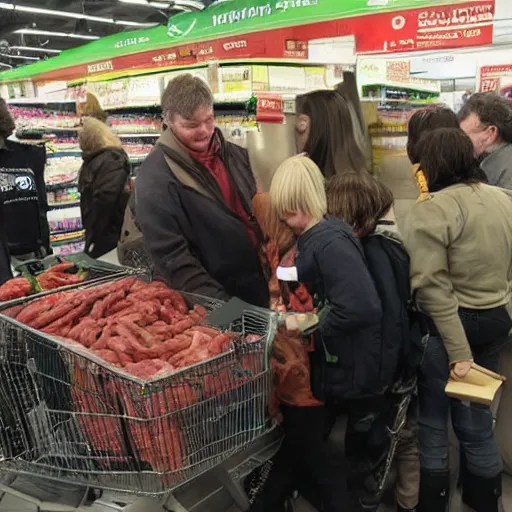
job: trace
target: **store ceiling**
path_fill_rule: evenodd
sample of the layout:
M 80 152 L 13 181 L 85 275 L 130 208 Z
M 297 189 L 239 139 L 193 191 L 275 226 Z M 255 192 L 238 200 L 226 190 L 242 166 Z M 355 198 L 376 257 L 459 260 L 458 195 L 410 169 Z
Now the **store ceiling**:
M 129 31 L 148 26 L 167 23 L 168 16 L 181 12 L 200 9 L 210 4 L 215 0 L 46 0 L 11 0 L 4 2 L 0 0 L 0 70 L 19 66 L 57 55 L 60 51 L 82 45 L 92 39 L 124 31 Z M 81 15 L 104 18 L 103 21 L 80 18 Z M 50 13 L 41 11 L 53 10 L 64 14 Z M 71 16 L 63 15 L 72 12 Z M 48 32 L 42 34 L 37 31 Z

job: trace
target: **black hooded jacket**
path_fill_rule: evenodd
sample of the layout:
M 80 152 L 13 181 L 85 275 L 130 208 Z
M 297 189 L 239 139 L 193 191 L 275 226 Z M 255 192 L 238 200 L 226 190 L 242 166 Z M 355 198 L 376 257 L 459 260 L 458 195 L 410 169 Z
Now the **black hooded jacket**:
M 83 226 L 85 230 L 86 244 L 85 252 L 94 258 L 98 258 L 116 248 L 119 240 L 125 211 L 129 197 L 128 182 L 130 174 L 130 166 L 128 158 L 124 150 L 113 147 L 108 147 L 97 151 L 84 154 L 79 179 L 80 203 Z
M 328 218 L 299 236 L 296 263 L 299 281 L 306 284 L 309 290 L 317 294 L 324 305 L 321 311 L 315 354 L 312 359 L 312 385 L 315 396 L 322 400 L 328 397 L 341 400 L 371 395 L 381 390 L 381 331 L 382 311 L 381 304 L 376 288 L 366 264 L 363 248 L 348 225 L 342 221 L 334 218 Z

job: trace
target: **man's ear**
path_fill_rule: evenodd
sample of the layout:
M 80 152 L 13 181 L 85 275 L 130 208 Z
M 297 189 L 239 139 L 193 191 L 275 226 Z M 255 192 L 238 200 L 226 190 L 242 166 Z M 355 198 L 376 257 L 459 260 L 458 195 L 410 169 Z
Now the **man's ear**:
M 490 125 L 488 129 L 491 135 L 493 145 L 499 141 L 499 131 L 497 127 L 493 125 Z
M 164 130 L 172 126 L 172 115 L 167 112 L 167 113 L 164 114 L 163 117 L 162 127 Z

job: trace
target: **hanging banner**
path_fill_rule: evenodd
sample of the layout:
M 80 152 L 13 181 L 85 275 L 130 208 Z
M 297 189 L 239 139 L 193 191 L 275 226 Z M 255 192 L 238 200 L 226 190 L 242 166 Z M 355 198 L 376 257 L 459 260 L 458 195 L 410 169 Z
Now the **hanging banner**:
M 512 64 L 507 65 L 482 66 L 479 71 L 479 85 L 478 90 L 481 92 L 494 92 L 506 97 L 512 101 Z
M 491 0 L 439 0 L 433 6 L 431 0 L 394 0 L 385 3 L 362 0 L 239 0 L 215 3 L 202 11 L 178 14 L 170 18 L 168 26 L 160 26 L 135 32 L 115 34 L 64 52 L 53 58 L 0 73 L 0 81 L 14 81 L 35 77 L 39 80 L 68 80 L 99 75 L 112 75 L 143 70 L 191 65 L 212 60 L 228 60 L 252 58 L 303 60 L 308 58 L 308 42 L 315 39 L 354 35 L 357 53 L 379 52 L 383 53 L 476 46 L 492 43 L 495 2 Z

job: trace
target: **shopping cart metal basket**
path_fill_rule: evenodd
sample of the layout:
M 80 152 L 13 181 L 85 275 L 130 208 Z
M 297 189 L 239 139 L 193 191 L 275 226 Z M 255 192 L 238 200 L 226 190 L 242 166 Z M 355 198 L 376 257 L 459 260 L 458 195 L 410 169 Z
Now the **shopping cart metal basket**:
M 152 496 L 162 495 L 222 463 L 231 456 L 275 427 L 269 412 L 272 380 L 268 362 L 268 347 L 272 340 L 278 318 L 269 311 L 256 309 L 245 313 L 229 327 L 240 336 L 229 352 L 166 377 L 149 382 L 137 379 L 111 366 L 91 354 L 0 314 L 0 467 L 3 471 L 38 476 L 92 487 Z M 184 293 L 189 305 L 200 304 L 209 311 L 222 306 L 221 302 Z M 242 342 L 250 334 L 252 342 Z

